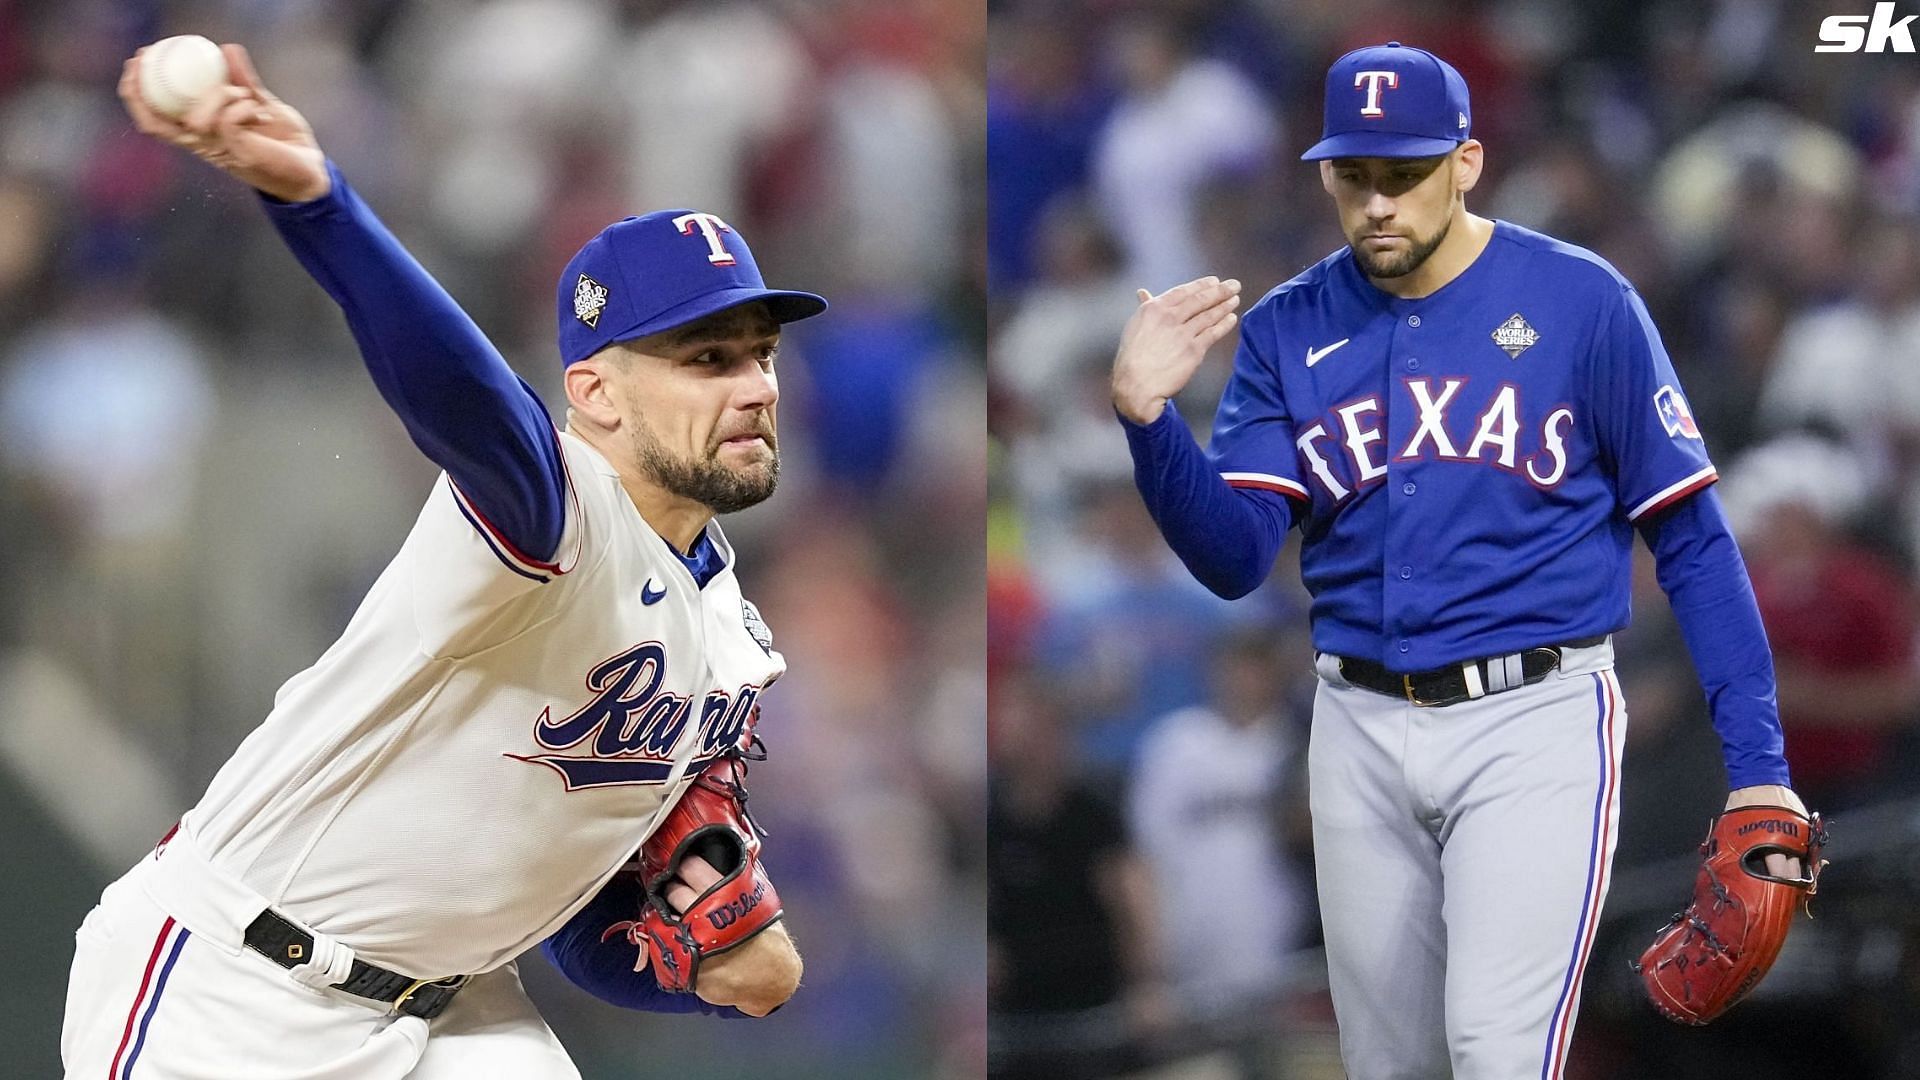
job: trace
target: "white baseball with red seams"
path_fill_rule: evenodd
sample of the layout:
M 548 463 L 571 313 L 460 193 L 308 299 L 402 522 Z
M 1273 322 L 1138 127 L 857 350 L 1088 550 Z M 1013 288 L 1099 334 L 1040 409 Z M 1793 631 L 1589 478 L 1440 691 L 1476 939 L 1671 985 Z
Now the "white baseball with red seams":
M 227 62 L 218 45 L 206 37 L 195 35 L 180 35 L 160 40 L 141 53 L 139 86 L 142 98 L 154 111 L 176 119 L 182 116 L 204 95 L 230 81 Z

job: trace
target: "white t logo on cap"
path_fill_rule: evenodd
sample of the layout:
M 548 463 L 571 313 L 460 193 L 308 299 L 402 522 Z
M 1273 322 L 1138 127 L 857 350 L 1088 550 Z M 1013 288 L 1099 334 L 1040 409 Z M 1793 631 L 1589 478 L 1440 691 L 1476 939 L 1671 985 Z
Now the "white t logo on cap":
M 1359 114 L 1364 117 L 1379 117 L 1385 115 L 1380 103 L 1383 82 L 1386 88 L 1397 88 L 1398 80 L 1398 72 L 1390 71 L 1363 71 L 1356 73 L 1354 87 L 1366 86 L 1366 101 Z
M 710 213 L 693 212 L 672 219 L 672 224 L 684 235 L 692 235 L 696 226 L 709 244 L 709 262 L 718 266 L 728 266 L 736 264 L 737 260 L 725 247 L 720 234 L 732 230 L 723 220 Z

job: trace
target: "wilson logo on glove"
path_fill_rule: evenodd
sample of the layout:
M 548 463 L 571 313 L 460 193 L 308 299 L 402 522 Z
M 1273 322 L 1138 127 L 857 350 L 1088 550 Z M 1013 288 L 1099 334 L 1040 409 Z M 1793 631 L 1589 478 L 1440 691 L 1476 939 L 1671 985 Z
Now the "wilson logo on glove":
M 707 918 L 715 930 L 724 930 L 759 906 L 768 891 L 766 882 L 759 882 L 752 892 L 739 899 L 723 905 L 707 913 Z

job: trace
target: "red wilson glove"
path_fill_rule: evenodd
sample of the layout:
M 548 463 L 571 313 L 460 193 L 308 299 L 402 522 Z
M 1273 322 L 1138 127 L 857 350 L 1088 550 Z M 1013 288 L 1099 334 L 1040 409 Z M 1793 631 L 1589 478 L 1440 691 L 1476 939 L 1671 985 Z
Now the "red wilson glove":
M 1691 905 L 1662 929 L 1636 965 L 1655 1008 L 1674 1022 L 1702 1026 L 1733 1006 L 1756 986 L 1778 957 L 1796 911 L 1816 892 L 1828 832 L 1818 812 L 1809 818 L 1792 809 L 1771 806 L 1737 808 L 1718 817 L 1701 849 L 1707 857 L 1698 875 Z M 1772 852 L 1799 858 L 1805 877 L 1792 880 L 1769 875 L 1764 858 Z
M 639 859 L 647 897 L 639 919 L 610 926 L 602 940 L 622 931 L 640 950 L 635 971 L 650 963 L 659 985 L 667 991 L 692 992 L 702 960 L 736 947 L 781 919 L 783 907 L 759 859 L 763 832 L 746 811 L 746 760 L 764 760 L 765 754 L 749 728 L 741 749 L 705 769 L 642 846 Z M 684 859 L 697 854 L 723 875 L 677 914 L 665 896 Z

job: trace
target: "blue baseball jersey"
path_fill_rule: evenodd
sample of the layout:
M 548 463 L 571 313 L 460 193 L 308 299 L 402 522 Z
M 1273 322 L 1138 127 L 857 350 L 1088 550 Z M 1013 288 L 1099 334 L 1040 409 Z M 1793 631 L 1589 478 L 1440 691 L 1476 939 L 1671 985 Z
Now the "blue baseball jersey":
M 1276 288 L 1245 314 L 1235 368 L 1218 410 L 1209 456 L 1229 485 L 1281 492 L 1295 500 L 1316 649 L 1414 671 L 1620 629 L 1628 623 L 1632 526 L 1717 479 L 1668 356 L 1641 298 L 1619 273 L 1592 252 L 1498 221 L 1488 247 L 1463 273 L 1428 297 L 1402 300 L 1371 285 L 1345 248 Z

